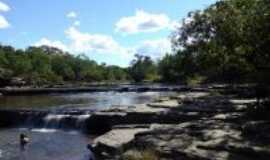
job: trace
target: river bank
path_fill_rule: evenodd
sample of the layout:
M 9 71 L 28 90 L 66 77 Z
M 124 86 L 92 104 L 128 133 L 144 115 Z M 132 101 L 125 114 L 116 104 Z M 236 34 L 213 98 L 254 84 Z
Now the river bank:
M 95 84 L 61 85 L 45 86 L 39 87 L 35 86 L 13 87 L 8 86 L 0 89 L 0 95 L 4 96 L 15 95 L 13 96 L 24 95 L 33 95 L 44 94 L 42 95 L 57 93 L 78 93 L 101 92 L 172 92 L 195 91 L 206 91 L 213 90 L 217 89 L 221 91 L 230 93 L 235 92 L 240 92 L 243 94 L 247 90 L 246 94 L 255 94 L 250 89 L 255 86 L 252 84 L 233 85 L 221 84 L 212 84 L 202 85 L 199 87 L 194 87 L 185 85 L 167 84 L 139 84 L 125 83 L 123 84 Z
M 269 158 L 270 154 L 269 141 L 270 123 L 269 119 L 265 117 L 255 118 L 249 114 L 249 108 L 257 102 L 254 98 L 247 98 L 232 94 L 226 95 L 210 91 L 202 92 L 193 91 L 189 92 L 181 92 L 178 96 L 163 98 L 154 103 L 147 104 L 142 106 L 126 107 L 105 111 L 98 113 L 96 117 L 91 119 L 89 122 L 93 122 L 96 118 L 95 124 L 102 122 L 102 126 L 106 126 L 107 130 L 103 128 L 104 134 L 98 137 L 93 141 L 92 145 L 94 153 L 101 159 L 144 159 L 145 154 L 152 159 L 176 160 L 174 159 L 195 160 L 201 159 L 204 160 L 252 160 L 256 159 L 265 160 Z
M 150 85 L 143 85 L 127 84 L 125 85 L 101 85 L 81 86 L 58 86 L 38 87 L 10 87 L 0 88 L 0 94 L 5 95 L 33 95 L 42 94 L 61 93 L 79 93 L 100 92 L 174 92 L 190 90 L 191 89 L 190 87 L 173 85 L 162 85 L 158 84 Z
M 136 105 L 121 105 L 97 111 L 81 110 L 62 110 L 52 113 L 47 111 L 28 109 L 30 110 L 0 110 L 0 125 L 3 127 L 8 127 L 25 125 L 25 122 L 31 122 L 31 128 L 45 127 L 55 127 L 55 123 L 63 129 L 74 129 L 79 130 L 88 135 L 95 135 L 96 138 L 90 142 L 93 151 L 98 159 L 141 159 L 146 155 L 156 159 L 172 160 L 176 159 L 193 160 L 197 159 L 208 160 L 250 160 L 254 159 L 267 160 L 270 154 L 269 146 L 270 138 L 268 134 L 270 131 L 270 122 L 268 117 L 262 115 L 252 116 L 249 109 L 256 104 L 256 99 L 248 92 L 248 88 L 237 89 L 237 91 L 222 87 L 214 86 L 216 87 L 197 87 L 186 90 L 182 90 L 172 96 L 160 97 L 153 102 Z

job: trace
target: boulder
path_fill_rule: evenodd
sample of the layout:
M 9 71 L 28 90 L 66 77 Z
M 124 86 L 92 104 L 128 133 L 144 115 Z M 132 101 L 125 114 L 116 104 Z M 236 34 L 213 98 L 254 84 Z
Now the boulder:
M 96 156 L 100 157 L 104 157 L 103 158 L 109 155 L 111 156 L 114 155 L 121 154 L 122 151 L 125 150 L 125 149 L 134 138 L 135 134 L 147 131 L 150 129 L 148 128 L 138 128 L 134 127 L 136 128 L 115 128 L 112 130 L 101 136 L 97 137 L 94 141 L 92 145 L 92 149 Z
M 174 159 L 179 158 L 190 160 L 225 160 L 229 159 L 246 160 L 258 159 L 265 160 L 269 157 L 269 150 L 265 149 L 259 145 L 248 143 L 252 142 L 246 139 L 242 136 L 240 128 L 239 130 L 236 124 L 225 123 L 221 121 L 211 120 L 207 120 L 201 121 L 188 122 L 184 123 L 175 125 L 153 125 L 149 131 L 142 132 L 135 135 L 133 142 L 134 146 L 125 151 L 131 150 L 138 149 L 142 150 L 151 148 L 153 150 L 159 155 L 161 159 L 166 159 L 170 160 Z

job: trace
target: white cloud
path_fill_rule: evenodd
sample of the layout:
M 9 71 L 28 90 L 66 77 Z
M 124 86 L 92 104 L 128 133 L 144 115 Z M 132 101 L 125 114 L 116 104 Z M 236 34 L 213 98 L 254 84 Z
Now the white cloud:
M 135 51 L 138 55 L 139 54 L 150 56 L 153 58 L 159 58 L 163 56 L 167 53 L 170 53 L 171 51 L 171 44 L 169 39 L 164 38 L 164 39 L 146 40 L 141 43 L 141 44 L 136 47 L 135 46 Z
M 182 23 L 178 21 L 172 21 L 170 27 L 171 30 L 174 31 L 182 27 Z
M 102 53 L 119 54 L 124 56 L 128 56 L 129 55 L 129 51 L 123 47 L 120 46 L 111 36 L 100 34 L 93 34 L 80 32 L 77 28 L 73 27 L 69 27 L 65 32 L 67 36 L 71 41 L 70 47 L 71 49 L 72 50 L 76 52 L 88 52 Z
M 155 59 L 163 56 L 167 53 L 170 53 L 171 49 L 171 44 L 169 39 L 163 38 L 165 39 L 160 39 L 146 40 L 142 42 L 136 46 L 131 46 L 127 47 L 123 46 L 116 41 L 112 36 L 101 34 L 94 34 L 80 31 L 77 27 L 71 26 L 65 31 L 66 37 L 69 41 L 68 43 L 64 43 L 60 41 L 55 41 L 47 39 L 48 38 L 43 38 L 34 44 L 34 46 L 40 46 L 45 45 L 55 47 L 74 54 L 84 53 L 91 58 L 95 58 L 99 57 L 99 62 L 103 61 L 103 60 L 110 64 L 117 64 L 123 66 L 127 66 L 132 59 L 134 54 L 136 53 L 150 56 Z
M 64 51 L 69 51 L 69 47 L 68 47 L 60 41 L 52 41 L 46 38 L 42 38 L 42 39 L 35 43 L 34 46 L 38 46 L 36 47 L 42 46 L 44 45 L 58 48 L 63 50 Z
M 0 1 L 0 12 L 6 12 L 10 10 L 10 7 L 6 4 Z
M 0 15 L 0 29 L 4 29 L 10 27 L 10 24 L 9 23 L 4 16 Z
M 89 54 L 94 53 L 107 54 L 118 55 L 128 57 L 132 56 L 132 50 L 127 48 L 123 47 L 114 40 L 111 36 L 100 34 L 96 34 L 84 33 L 80 31 L 76 28 L 74 27 L 70 27 L 65 31 L 66 37 L 71 41 L 67 44 L 62 43 L 64 42 L 50 40 L 47 38 L 43 38 L 41 39 L 37 42 L 32 45 L 36 46 L 40 46 L 45 45 L 49 46 L 56 47 L 65 51 L 69 51 L 73 53 L 85 53 Z
M 156 14 L 148 13 L 142 10 L 137 10 L 135 16 L 125 17 L 121 18 L 116 24 L 116 30 L 117 32 L 121 32 L 127 34 L 133 34 L 141 32 L 153 32 L 161 30 L 170 27 L 170 18 L 165 14 Z
M 4 29 L 10 27 L 10 25 L 6 18 L 4 16 L 0 15 L 0 29 Z M 10 7 L 6 4 L 0 1 L 0 12 L 8 12 L 10 9 Z
M 73 11 L 70 12 L 66 15 L 68 19 L 69 18 L 77 18 L 77 13 Z
M 104 61 L 109 64 L 111 64 L 123 66 L 127 66 L 132 59 L 134 54 L 134 50 L 129 48 L 126 48 L 122 46 L 113 39 L 113 37 L 107 35 L 101 34 L 96 34 L 86 33 L 79 31 L 76 27 L 72 26 L 65 31 L 66 36 L 69 40 L 69 42 L 68 43 L 64 43 L 60 41 L 55 41 L 44 38 L 33 44 L 33 46 L 40 46 L 45 45 L 49 46 L 56 47 L 65 51 L 67 51 L 73 54 L 78 54 L 83 53 L 90 57 L 95 59 L 95 58 L 99 57 L 99 62 L 104 62 Z M 110 57 L 113 56 L 113 58 Z
M 80 20 L 79 22 L 78 20 L 74 22 L 73 25 L 76 26 L 80 26 L 81 22 L 80 24 Z

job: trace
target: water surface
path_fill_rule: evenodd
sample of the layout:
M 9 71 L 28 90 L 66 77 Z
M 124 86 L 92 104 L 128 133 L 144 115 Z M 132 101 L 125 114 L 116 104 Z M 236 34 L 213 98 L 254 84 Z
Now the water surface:
M 147 103 L 155 100 L 161 97 L 165 96 L 169 96 L 175 94 L 174 92 L 121 92 L 123 93 L 117 92 L 96 92 L 92 93 L 88 93 L 68 94 L 54 94 L 44 95 L 22 96 L 0 96 L 0 108 L 11 109 L 20 109 L 24 108 L 33 109 L 68 109 L 72 108 L 83 109 L 94 109 L 92 110 L 100 109 L 104 109 L 109 108 L 116 105 L 130 105 Z
M 0 129 L 0 159 L 3 160 L 86 160 L 89 158 L 90 154 L 85 145 L 90 142 L 90 137 L 76 131 L 65 131 L 49 129 L 33 129 L 31 130 L 19 128 L 10 128 L 8 129 Z M 24 151 L 20 146 L 19 141 L 19 133 L 26 133 L 30 138 L 30 143 L 26 146 Z
M 161 97 L 174 95 L 174 92 L 97 92 L 95 93 L 64 94 L 35 95 L 31 96 L 0 96 L 0 109 L 39 109 L 52 110 L 52 114 L 47 115 L 44 120 L 46 125 L 41 128 L 21 129 L 23 128 L 4 128 L 0 129 L 0 160 L 85 160 L 89 159 L 89 152 L 86 148 L 87 144 L 91 141 L 91 137 L 83 134 L 77 131 L 58 130 L 63 127 L 54 127 L 61 124 L 61 120 L 70 115 L 54 114 L 54 111 L 59 109 L 64 111 L 70 109 L 95 110 L 99 110 L 121 105 L 129 105 L 149 103 Z M 31 143 L 27 146 L 25 150 L 21 150 L 19 143 L 19 137 L 20 133 L 26 133 L 31 139 Z M 81 124 L 81 120 L 84 120 L 88 115 L 78 115 L 78 124 Z M 53 128 L 55 129 L 48 129 Z

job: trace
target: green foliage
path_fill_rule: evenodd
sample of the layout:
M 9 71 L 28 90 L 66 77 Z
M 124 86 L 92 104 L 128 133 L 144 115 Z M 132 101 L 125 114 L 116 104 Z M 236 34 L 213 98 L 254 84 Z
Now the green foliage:
M 0 57 L 1 79 L 5 78 L 6 72 L 10 73 L 12 77 L 24 77 L 28 82 L 41 84 L 53 82 L 72 81 L 83 81 L 87 82 L 100 81 L 119 81 L 132 80 L 136 82 L 151 81 L 155 81 L 160 80 L 164 82 L 185 82 L 192 85 L 203 82 L 223 82 L 232 84 L 241 82 L 256 83 L 261 86 L 269 85 L 270 81 L 270 13 L 270 4 L 269 0 L 220 0 L 201 11 L 194 11 L 189 13 L 187 18 L 183 20 L 183 25 L 173 32 L 172 37 L 173 54 L 168 54 L 156 63 L 148 56 L 135 55 L 135 58 L 127 69 L 115 66 L 100 65 L 83 55 L 73 56 L 56 48 L 44 46 L 40 47 L 30 47 L 25 50 L 17 50 L 10 46 L 4 46 L 0 45 Z
M 30 47 L 25 50 L 17 50 L 10 46 L 6 46 L 0 45 L 0 79 L 1 85 L 6 85 L 10 82 L 13 77 L 21 77 L 26 81 L 28 85 L 32 85 L 41 86 L 47 84 L 53 84 L 62 83 L 66 81 L 96 82 L 97 81 L 124 81 L 128 79 L 128 75 L 125 69 L 115 66 L 107 66 L 103 64 L 101 66 L 94 61 L 89 59 L 85 55 L 73 56 L 68 53 L 66 53 L 56 48 L 46 46 L 38 47 Z
M 7 85 L 12 77 L 12 73 L 13 74 L 11 70 L 2 68 L 0 66 L 0 85 L 1 87 Z
M 266 0 L 255 1 L 251 0 L 227 0 L 225 1 L 219 1 L 202 11 L 198 11 L 190 12 L 187 19 L 183 20 L 183 25 L 174 32 L 172 36 L 173 47 L 176 54 L 166 56 L 159 62 L 159 71 L 164 81 L 190 81 L 194 76 L 205 77 L 207 81 L 214 81 L 234 83 L 239 82 L 244 82 L 269 83 L 270 63 L 270 40 L 269 34 L 270 22 L 270 3 Z
M 132 78 L 135 82 L 141 82 L 145 80 L 146 81 L 152 81 L 156 79 L 157 79 L 158 75 L 157 74 L 157 67 L 156 65 L 150 57 L 146 56 L 138 55 L 139 54 L 135 55 L 135 59 L 131 62 L 131 66 L 129 68 L 129 73 Z
M 206 78 L 202 76 L 196 75 L 192 76 L 194 77 L 190 77 L 185 81 L 187 81 L 187 85 L 193 87 L 197 86 L 198 85 L 199 85 L 204 82 Z

